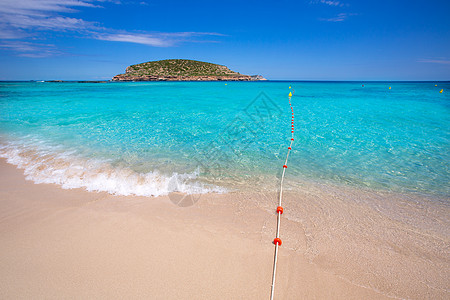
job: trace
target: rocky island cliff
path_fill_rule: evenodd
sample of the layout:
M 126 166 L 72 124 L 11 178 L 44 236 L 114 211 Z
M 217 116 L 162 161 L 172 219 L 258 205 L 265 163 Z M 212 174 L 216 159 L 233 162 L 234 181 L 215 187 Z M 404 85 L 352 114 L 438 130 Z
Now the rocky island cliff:
M 112 81 L 252 81 L 267 80 L 260 75 L 255 75 L 253 76 L 240 74 L 231 70 L 225 66 L 211 63 L 192 60 L 180 59 L 167 59 L 169 60 L 152 61 L 138 64 L 127 67 L 125 73 L 117 75 L 112 78 Z

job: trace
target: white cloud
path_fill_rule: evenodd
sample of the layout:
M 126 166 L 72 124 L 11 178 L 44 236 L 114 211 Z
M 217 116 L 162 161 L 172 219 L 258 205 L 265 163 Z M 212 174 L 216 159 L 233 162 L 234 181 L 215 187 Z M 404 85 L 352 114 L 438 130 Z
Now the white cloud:
M 95 23 L 82 20 L 83 19 L 72 18 L 61 15 L 61 13 L 69 13 L 76 12 L 75 7 L 100 7 L 93 3 L 100 1 L 60 0 L 0 0 L 0 31 L 4 32 L 8 32 L 8 35 L 3 35 L 2 39 L 21 39 L 25 35 L 37 36 L 40 34 L 35 31 L 63 31 L 72 30 L 77 31 L 95 27 Z
M 96 39 L 108 41 L 123 42 L 134 43 L 157 47 L 169 47 L 181 42 L 196 42 L 196 37 L 205 36 L 225 36 L 219 33 L 197 32 L 186 32 L 164 33 L 154 33 L 150 34 L 146 33 L 125 33 L 102 33 L 93 37 Z
M 328 5 L 330 6 L 341 7 L 345 6 L 347 4 L 342 3 L 341 1 L 329 0 L 316 0 L 309 2 L 312 4 L 319 4 L 317 3 Z
M 38 16 L 46 16 L 50 13 L 55 12 L 74 12 L 77 11 L 71 7 L 99 7 L 90 2 L 98 2 L 98 1 L 64 0 L 2 0 L 0 4 L 0 13 L 9 14 L 19 15 Z
M 339 13 L 337 16 L 329 18 L 319 18 L 320 21 L 333 22 L 340 22 L 345 21 L 349 16 L 353 16 L 358 14 L 350 13 Z
M 20 30 L 12 30 L 8 28 L 2 28 L 0 25 L 0 40 L 17 39 L 25 38 L 30 35 Z
M 55 46 L 51 44 L 42 44 L 20 41 L 14 40 L 12 41 L 0 42 L 0 48 L 10 50 L 16 52 L 18 56 L 27 57 L 39 58 L 51 56 L 63 54 L 58 50 L 57 50 Z
M 164 40 L 163 38 L 152 35 L 146 34 L 129 34 L 120 33 L 116 34 L 100 34 L 93 37 L 100 40 L 110 41 L 134 43 L 148 45 L 150 46 L 163 47 L 171 46 L 173 44 L 168 41 Z
M 425 63 L 432 63 L 439 64 L 450 65 L 450 60 L 442 59 L 420 59 L 422 60 L 418 60 L 418 62 Z
M 22 15 L 14 16 L 8 15 L 3 18 L 3 22 L 8 23 L 11 27 L 16 28 L 24 29 L 43 30 L 58 31 L 75 30 L 80 30 L 94 27 L 94 23 L 85 21 L 81 19 L 65 17 L 61 16 L 54 17 L 38 18 L 27 16 Z
M 137 33 L 105 28 L 100 26 L 98 22 L 87 21 L 79 18 L 74 18 L 66 16 L 65 14 L 77 12 L 81 8 L 102 8 L 101 3 L 110 2 L 120 5 L 120 1 L 114 0 L 0 0 L 0 40 L 16 40 L 16 43 L 1 43 L 0 48 L 12 50 L 22 56 L 41 57 L 60 53 L 54 49 L 50 49 L 42 44 L 32 44 L 22 39 L 26 38 L 39 39 L 45 38 L 47 32 L 63 32 L 82 37 L 108 41 L 134 43 L 157 47 L 166 47 L 173 46 L 181 42 L 196 42 L 199 37 L 214 36 L 223 36 L 219 33 L 197 32 L 181 32 L 167 33 L 161 32 L 153 33 L 143 32 Z M 35 54 L 31 53 L 35 50 Z

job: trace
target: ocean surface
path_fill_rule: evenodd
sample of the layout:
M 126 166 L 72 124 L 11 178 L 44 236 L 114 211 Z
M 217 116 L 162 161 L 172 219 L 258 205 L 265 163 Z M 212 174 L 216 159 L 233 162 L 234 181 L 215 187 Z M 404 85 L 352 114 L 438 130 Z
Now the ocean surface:
M 295 114 L 295 139 L 289 160 L 286 178 L 290 189 L 300 189 L 305 182 L 400 193 L 427 195 L 447 202 L 450 195 L 450 82 L 158 82 L 100 83 L 2 82 L 0 86 L 0 156 L 24 170 L 27 178 L 37 183 L 54 183 L 66 188 L 84 188 L 90 191 L 105 191 L 113 194 L 151 196 L 165 195 L 173 191 L 193 194 L 213 192 L 225 193 L 231 191 L 276 191 L 291 136 L 291 113 L 287 94 L 293 90 L 292 104 Z

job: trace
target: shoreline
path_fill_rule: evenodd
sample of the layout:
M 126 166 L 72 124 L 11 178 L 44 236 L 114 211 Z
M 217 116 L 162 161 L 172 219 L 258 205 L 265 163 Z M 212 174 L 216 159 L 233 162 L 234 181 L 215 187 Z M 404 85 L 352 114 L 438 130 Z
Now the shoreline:
M 22 171 L 0 159 L 0 261 L 1 269 L 0 298 L 94 298 L 107 299 L 130 298 L 183 299 L 203 297 L 209 299 L 263 299 L 269 296 L 270 290 L 274 247 L 271 242 L 275 234 L 276 216 L 270 209 L 276 205 L 276 195 L 269 193 L 248 193 L 204 194 L 193 206 L 183 207 L 174 205 L 167 196 L 152 198 L 148 197 L 116 196 L 105 193 L 88 192 L 80 189 L 66 190 L 52 184 L 35 184 L 25 179 Z M 286 193 L 286 209 L 281 226 L 282 245 L 280 252 L 275 292 L 276 298 L 333 299 L 447 298 L 449 293 L 446 284 L 449 278 L 448 233 L 435 232 L 431 226 L 426 230 L 410 227 L 382 211 L 367 206 L 364 202 L 346 203 L 331 190 L 322 195 L 311 186 L 301 194 Z M 441 241 L 435 248 L 428 250 L 430 243 Z M 325 202 L 310 201 L 321 197 L 328 197 Z M 306 212 L 302 215 L 289 214 L 300 209 Z M 373 227 L 366 235 L 366 223 Z M 333 212 L 338 206 L 343 206 L 341 211 Z M 428 220 L 417 220 L 426 225 Z M 439 222 L 449 222 L 445 217 Z
M 260 241 L 260 234 L 250 229 L 267 217 L 262 211 L 249 214 L 260 220 L 248 223 L 237 216 L 235 212 L 218 197 L 202 197 L 196 206 L 183 208 L 171 204 L 166 197 L 154 198 L 113 196 L 105 193 L 91 193 L 79 190 L 63 190 L 53 185 L 43 184 L 36 185 L 21 178 L 20 171 L 5 163 L 2 158 L 0 165 L 2 178 L 1 191 L 3 195 L 1 206 L 2 231 L 0 237 L 2 268 L 2 298 L 50 297 L 67 298 L 93 297 L 98 298 L 136 298 L 147 296 L 158 299 L 185 299 L 201 295 L 206 298 L 255 299 L 268 297 L 270 290 L 273 246 L 269 241 Z M 359 288 L 315 268 L 305 261 L 300 260 L 301 267 L 295 273 L 306 269 L 320 279 L 312 289 L 301 291 L 301 282 L 291 284 L 280 269 L 287 267 L 286 261 L 294 254 L 284 250 L 280 252 L 280 268 L 277 284 L 277 295 L 300 295 L 305 292 L 323 298 L 337 288 L 356 299 L 361 295 L 374 299 L 380 296 L 369 290 Z M 321 289 L 324 281 L 329 282 L 334 289 Z M 40 195 L 35 199 L 31 199 L 33 195 Z M 252 226 L 245 228 L 243 224 Z

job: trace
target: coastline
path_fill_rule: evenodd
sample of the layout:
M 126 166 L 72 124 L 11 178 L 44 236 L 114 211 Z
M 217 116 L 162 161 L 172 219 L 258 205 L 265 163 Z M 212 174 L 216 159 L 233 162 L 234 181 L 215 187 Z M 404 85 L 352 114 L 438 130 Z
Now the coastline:
M 167 196 L 157 198 L 121 196 L 89 192 L 78 189 L 64 190 L 54 184 L 35 184 L 24 179 L 23 172 L 0 159 L 0 261 L 1 269 L 0 298 L 98 298 L 102 299 L 135 298 L 172 299 L 204 298 L 209 299 L 265 299 L 270 293 L 273 256 L 272 238 L 275 233 L 276 218 L 269 205 L 277 196 L 269 193 L 250 193 L 204 194 L 194 206 L 182 207 L 174 205 Z M 302 194 L 286 193 L 286 215 L 282 220 L 283 245 L 280 251 L 276 288 L 276 298 L 331 299 L 355 299 L 424 298 L 443 299 L 448 297 L 448 235 L 411 228 L 366 205 L 363 200 L 358 203 L 345 203 L 330 190 L 322 196 L 311 186 Z M 347 228 L 358 224 L 362 226 L 372 221 L 373 231 L 362 237 L 358 228 Z M 309 218 L 291 217 L 289 210 L 297 211 L 297 204 Z M 339 216 L 332 209 L 340 205 L 347 215 Z M 378 239 L 384 234 L 397 245 L 387 243 Z M 325 226 L 312 232 L 309 223 Z M 428 252 L 424 252 L 432 242 L 441 243 Z M 311 201 L 320 197 L 328 197 L 326 202 Z M 375 256 L 384 246 L 386 251 Z M 341 239 L 331 239 L 335 233 Z M 368 269 L 367 262 L 374 268 Z

